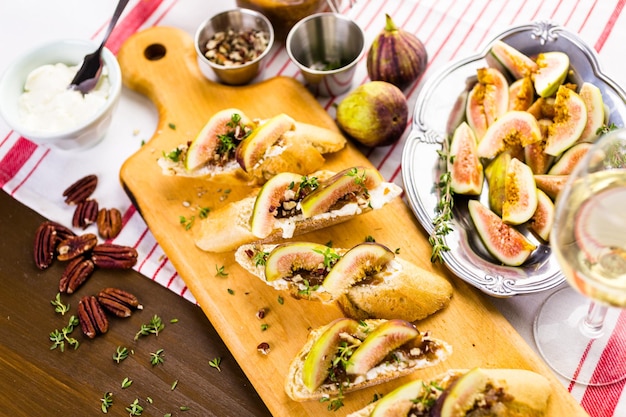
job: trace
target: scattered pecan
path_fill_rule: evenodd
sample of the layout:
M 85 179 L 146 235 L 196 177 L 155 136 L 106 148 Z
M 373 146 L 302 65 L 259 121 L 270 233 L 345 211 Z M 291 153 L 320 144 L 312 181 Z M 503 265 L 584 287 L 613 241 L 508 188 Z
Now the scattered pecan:
M 68 263 L 63 273 L 59 282 L 59 291 L 63 293 L 64 292 L 70 294 L 76 291 L 92 274 L 95 268 L 95 266 L 92 260 L 83 256 L 81 256 L 73 259 Z
M 139 302 L 136 296 L 123 290 L 116 288 L 106 288 L 97 293 L 97 298 L 103 308 L 112 314 L 118 317 L 129 317 L 135 309 L 143 309 L 143 306 Z
M 56 222 L 51 221 L 47 221 L 43 224 L 48 224 L 52 226 L 55 230 L 57 239 L 57 241 L 55 245 L 55 249 L 56 249 L 56 245 L 62 241 L 70 237 L 76 236 L 76 234 L 70 229 Z
M 136 264 L 138 255 L 137 250 L 131 247 L 109 243 L 103 243 L 97 245 L 93 248 L 91 257 L 94 263 L 98 267 L 108 269 L 127 269 L 131 268 Z
M 71 205 L 75 205 L 86 200 L 94 191 L 96 188 L 98 180 L 96 175 L 89 175 L 80 179 L 71 185 L 62 193 L 65 198 L 65 203 Z
M 92 339 L 98 335 L 106 333 L 108 330 L 108 320 L 103 310 L 95 296 L 85 296 L 81 298 L 78 305 L 77 314 L 83 333 L 88 337 Z
M 255 316 L 259 319 L 263 319 L 266 315 L 267 311 L 266 308 L 260 308 L 257 312 Z
M 65 261 L 73 259 L 93 249 L 97 244 L 97 236 L 92 233 L 85 233 L 85 234 L 69 237 L 59 243 L 57 250 L 57 258 L 62 261 Z
M 98 231 L 100 235 L 103 239 L 112 239 L 116 237 L 120 232 L 122 227 L 122 217 L 120 211 L 115 208 L 109 209 L 103 208 L 99 210 L 96 221 Z
M 98 214 L 99 208 L 98 202 L 93 199 L 90 199 L 79 202 L 76 206 L 73 217 L 72 222 L 72 226 L 77 228 L 79 227 L 84 229 L 92 223 L 96 222 Z
M 269 343 L 265 342 L 261 342 L 257 347 L 257 349 L 261 354 L 266 355 L 270 352 L 270 347 Z
M 46 269 L 52 264 L 57 244 L 56 229 L 50 224 L 43 222 L 38 228 L 35 235 L 34 250 L 34 260 L 37 267 L 42 270 Z

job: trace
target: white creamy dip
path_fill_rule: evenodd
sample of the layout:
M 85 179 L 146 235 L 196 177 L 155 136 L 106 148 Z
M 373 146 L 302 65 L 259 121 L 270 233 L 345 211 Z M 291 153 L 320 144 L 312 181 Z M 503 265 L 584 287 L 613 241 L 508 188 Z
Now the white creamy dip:
M 80 91 L 67 89 L 79 67 L 75 66 L 69 67 L 62 63 L 44 65 L 33 70 L 28 76 L 24 87 L 24 91 L 19 98 L 18 102 L 21 122 L 31 130 L 52 133 L 70 130 L 95 115 L 107 100 L 110 89 L 107 68 L 103 68 L 101 77 L 96 87 L 90 92 L 84 95 Z

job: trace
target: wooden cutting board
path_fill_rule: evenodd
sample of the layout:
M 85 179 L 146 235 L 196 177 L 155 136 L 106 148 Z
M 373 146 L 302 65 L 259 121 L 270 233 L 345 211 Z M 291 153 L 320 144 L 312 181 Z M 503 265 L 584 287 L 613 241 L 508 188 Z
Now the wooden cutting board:
M 273 414 L 277 416 L 318 416 L 328 412 L 326 403 L 311 402 L 299 403 L 291 401 L 284 392 L 283 383 L 290 361 L 305 342 L 309 329 L 323 325 L 340 316 L 339 309 L 308 301 L 296 300 L 278 292 L 244 271 L 235 263 L 233 253 L 209 254 L 196 249 L 191 234 L 180 224 L 180 216 L 197 216 L 199 207 L 208 207 L 212 210 L 244 195 L 250 189 L 244 184 L 228 184 L 162 175 L 156 161 L 160 155 L 193 138 L 213 113 L 225 107 L 237 107 L 252 117 L 270 117 L 283 111 L 298 120 L 337 130 L 335 123 L 309 92 L 294 79 L 281 77 L 243 87 L 228 87 L 207 80 L 198 69 L 192 38 L 184 31 L 166 27 L 154 27 L 134 35 L 123 45 L 118 56 L 126 86 L 143 94 L 152 100 L 159 112 L 159 121 L 154 137 L 122 165 L 120 174 L 121 182 L 139 209 L 155 237 L 242 368 Z M 399 198 L 388 206 L 329 229 L 313 233 L 299 238 L 324 243 L 331 241 L 335 247 L 351 247 L 369 235 L 392 248 L 399 248 L 402 256 L 435 273 L 444 275 L 455 287 L 453 299 L 447 309 L 419 323 L 418 327 L 448 341 L 454 347 L 454 353 L 445 363 L 390 383 L 347 395 L 343 407 L 332 415 L 344 415 L 369 403 L 376 393 L 384 393 L 413 378 L 430 378 L 449 368 L 494 367 L 527 368 L 543 374 L 551 380 L 554 392 L 550 406 L 550 416 L 582 416 L 587 415 L 513 328 L 489 302 L 486 296 L 450 274 L 442 267 L 429 263 L 430 248 L 425 235 L 406 204 Z M 327 168 L 336 170 L 357 164 L 372 165 L 353 145 L 327 160 Z M 256 347 L 263 342 L 269 343 L 271 351 L 266 355 L 259 354 Z M 264 320 L 259 320 L 255 315 L 261 307 L 269 310 Z M 227 276 L 220 276 L 215 272 L 222 267 Z M 264 332 L 261 328 L 262 322 L 270 325 Z M 207 363 L 206 378 L 212 372 Z

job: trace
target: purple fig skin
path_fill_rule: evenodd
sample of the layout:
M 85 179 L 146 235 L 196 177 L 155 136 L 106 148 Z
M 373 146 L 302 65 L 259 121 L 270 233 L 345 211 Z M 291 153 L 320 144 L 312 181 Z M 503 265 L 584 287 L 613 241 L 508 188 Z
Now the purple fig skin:
M 406 98 L 401 90 L 393 84 L 382 81 L 372 81 L 355 88 L 337 107 L 336 118 L 338 126 L 348 137 L 365 146 L 373 147 L 390 145 L 400 139 L 406 128 L 408 120 L 408 106 Z
M 374 40 L 367 55 L 367 69 L 369 77 L 372 81 L 385 81 L 391 83 L 404 90 L 422 75 L 425 71 L 428 58 L 427 52 L 422 42 L 413 34 L 397 27 L 389 15 L 386 14 L 386 26 Z

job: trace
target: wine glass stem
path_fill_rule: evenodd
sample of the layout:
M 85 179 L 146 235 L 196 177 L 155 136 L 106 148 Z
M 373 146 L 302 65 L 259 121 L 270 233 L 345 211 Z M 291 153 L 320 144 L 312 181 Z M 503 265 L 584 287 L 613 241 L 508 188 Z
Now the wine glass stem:
M 603 325 L 609 307 L 594 302 L 590 302 L 586 317 L 581 321 L 580 328 L 581 332 L 588 337 L 594 339 L 602 336 L 603 332 Z

